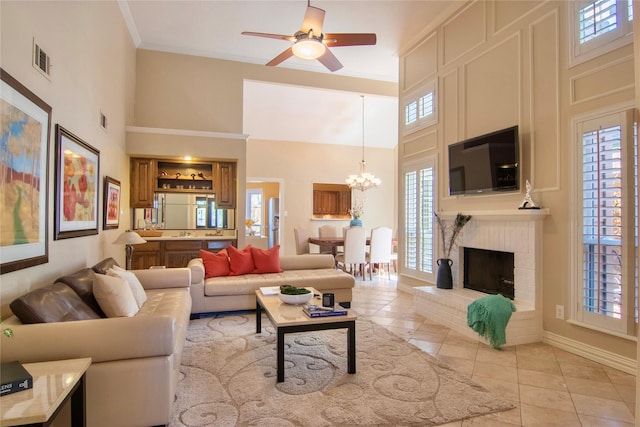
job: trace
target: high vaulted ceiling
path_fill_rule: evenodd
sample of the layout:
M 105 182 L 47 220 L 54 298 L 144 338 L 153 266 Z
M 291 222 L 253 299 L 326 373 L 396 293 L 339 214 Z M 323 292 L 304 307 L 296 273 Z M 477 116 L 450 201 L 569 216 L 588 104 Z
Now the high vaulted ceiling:
M 291 35 L 300 29 L 307 5 L 306 0 L 211 0 L 201 1 L 179 0 L 118 0 L 135 45 L 139 48 L 260 64 L 265 64 L 290 46 L 290 42 L 242 35 L 241 31 L 249 31 Z M 311 1 L 311 5 L 326 10 L 323 33 L 377 33 L 376 46 L 334 47 L 332 51 L 344 67 L 333 74 L 394 82 L 398 81 L 400 49 L 418 41 L 464 3 L 458 0 L 440 1 L 430 0 L 414 1 L 394 0 L 372 1 L 327 0 Z M 278 66 L 321 73 L 330 72 L 316 60 L 303 60 L 292 56 Z M 333 123 L 330 115 L 316 114 L 307 118 L 315 124 L 301 126 L 302 129 L 316 128 L 324 123 Z M 303 110 L 309 98 L 295 97 L 284 99 L 279 97 L 283 105 L 299 105 Z M 361 117 L 348 134 L 357 136 L 351 145 L 360 145 Z M 341 103 L 333 96 L 321 102 L 328 102 L 327 112 L 335 113 L 334 102 Z M 268 135 L 269 139 L 284 139 L 299 138 L 288 129 L 289 135 Z M 266 138 L 261 128 L 246 129 L 253 137 Z M 357 94 L 347 94 L 351 106 L 360 104 Z M 271 130 L 275 127 L 273 121 L 265 120 Z M 245 118 L 252 117 L 252 111 L 245 111 Z M 316 101 L 323 91 L 314 91 Z M 381 133 L 375 130 L 367 130 L 373 136 Z M 372 105 L 371 109 L 380 109 Z M 258 105 L 267 101 L 252 104 Z

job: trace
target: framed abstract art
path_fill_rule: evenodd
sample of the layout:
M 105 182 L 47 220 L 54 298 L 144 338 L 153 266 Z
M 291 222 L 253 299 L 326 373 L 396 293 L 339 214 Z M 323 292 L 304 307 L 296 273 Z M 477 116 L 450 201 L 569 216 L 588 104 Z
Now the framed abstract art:
M 2 118 L 0 140 L 0 230 L 0 275 L 48 262 L 48 177 L 49 139 L 52 108 L 5 71 L 0 68 L 0 114 Z

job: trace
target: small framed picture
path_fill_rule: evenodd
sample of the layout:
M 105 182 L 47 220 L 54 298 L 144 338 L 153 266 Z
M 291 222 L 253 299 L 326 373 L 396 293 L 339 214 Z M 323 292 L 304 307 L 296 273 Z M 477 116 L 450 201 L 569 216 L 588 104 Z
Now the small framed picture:
M 99 151 L 89 145 L 57 123 L 56 128 L 55 191 L 55 240 L 98 234 L 99 157 Z
M 104 191 L 104 201 L 103 224 L 103 230 L 116 229 L 119 227 L 120 217 L 120 208 L 121 188 L 120 181 L 114 179 L 108 176 L 105 176 Z

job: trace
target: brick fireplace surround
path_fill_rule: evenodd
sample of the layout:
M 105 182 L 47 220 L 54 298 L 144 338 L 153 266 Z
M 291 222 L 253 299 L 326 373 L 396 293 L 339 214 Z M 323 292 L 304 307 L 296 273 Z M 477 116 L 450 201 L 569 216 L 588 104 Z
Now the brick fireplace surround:
M 461 267 L 464 263 L 463 256 L 463 248 L 468 247 L 514 253 L 515 310 L 506 328 L 507 345 L 516 345 L 542 341 L 542 240 L 543 220 L 549 213 L 549 209 L 529 210 L 516 210 L 463 212 L 473 217 L 463 230 L 457 251 L 453 251 L 452 256 L 453 289 L 439 289 L 434 286 L 414 287 L 415 311 L 428 318 L 474 339 L 484 340 L 467 325 L 467 306 L 473 301 L 487 295 L 480 292 L 463 288 Z M 446 219 L 453 219 L 457 213 L 443 212 L 438 215 Z

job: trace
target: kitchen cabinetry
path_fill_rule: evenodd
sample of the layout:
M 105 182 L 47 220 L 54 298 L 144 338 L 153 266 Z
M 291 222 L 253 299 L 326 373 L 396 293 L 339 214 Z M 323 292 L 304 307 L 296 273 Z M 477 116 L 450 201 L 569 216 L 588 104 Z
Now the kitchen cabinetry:
M 215 194 L 218 208 L 235 208 L 236 202 L 236 163 L 227 161 L 221 162 L 214 161 L 208 162 L 188 162 L 176 160 L 165 160 L 145 158 L 131 158 L 131 208 L 154 208 L 154 192 L 177 193 Z
M 152 208 L 154 203 L 154 186 L 155 188 L 154 177 L 156 174 L 155 160 L 146 158 L 132 158 L 130 165 L 130 178 L 131 182 L 130 197 L 130 203 L 132 208 Z
M 351 191 L 318 190 L 314 190 L 313 195 L 313 215 L 348 215 L 348 212 L 351 207 Z
M 168 267 L 185 267 L 191 259 L 200 257 L 199 251 L 203 248 L 203 241 L 179 240 L 177 241 L 168 241 L 164 242 L 164 264 Z
M 131 267 L 133 270 L 140 269 L 146 269 L 152 266 L 162 265 L 160 257 L 160 242 L 154 241 L 148 241 L 147 243 L 135 245 L 133 247 L 134 251 L 133 252 Z
M 132 260 L 132 269 L 147 269 L 153 266 L 166 266 L 167 268 L 182 267 L 186 267 L 188 263 L 191 259 L 200 257 L 200 248 L 212 252 L 217 252 L 231 245 L 237 246 L 237 240 L 232 238 L 227 239 L 203 240 L 196 238 L 190 238 L 186 240 L 172 240 L 163 238 L 162 240 L 148 241 L 145 244 L 135 245 Z
M 235 208 L 236 200 L 235 201 L 236 191 L 236 178 L 235 163 L 231 162 L 217 162 L 216 189 L 216 200 L 218 208 Z

